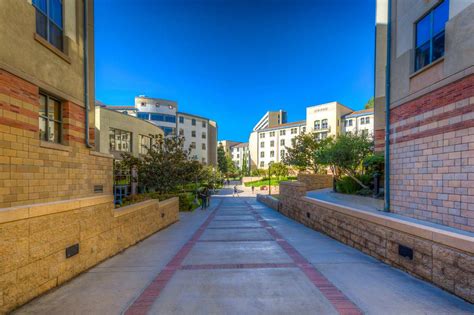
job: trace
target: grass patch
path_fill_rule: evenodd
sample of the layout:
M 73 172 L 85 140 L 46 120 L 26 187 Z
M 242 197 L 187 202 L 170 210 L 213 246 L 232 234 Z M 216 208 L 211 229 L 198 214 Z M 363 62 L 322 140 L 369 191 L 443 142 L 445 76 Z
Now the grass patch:
M 248 187 L 256 187 L 267 186 L 269 185 L 269 181 L 268 179 L 269 178 L 256 181 L 254 181 L 245 183 L 245 186 Z M 270 181 L 270 185 L 273 186 L 277 186 L 283 181 L 296 180 L 296 177 L 283 177 L 279 179 L 277 178 L 272 178 Z

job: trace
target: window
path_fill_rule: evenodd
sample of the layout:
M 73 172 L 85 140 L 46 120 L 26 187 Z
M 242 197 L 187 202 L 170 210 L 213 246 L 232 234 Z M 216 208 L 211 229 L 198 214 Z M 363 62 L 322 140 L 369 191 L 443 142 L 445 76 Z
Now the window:
M 271 131 L 269 134 L 270 137 L 274 137 L 275 135 L 275 131 Z
M 138 118 L 146 120 L 149 120 L 149 113 L 142 112 L 138 112 L 137 115 Z
M 206 139 L 206 133 L 204 132 L 202 132 L 202 139 Z
M 361 124 L 365 124 L 365 119 L 363 116 L 360 120 L 360 124 L 363 125 Z
M 294 138 L 292 139 L 291 140 L 291 145 L 294 146 L 295 146 L 296 143 L 296 139 Z
M 160 104 L 159 103 L 155 103 L 155 107 L 158 108 L 160 107 Z
M 179 116 L 179 123 L 183 124 L 184 122 L 184 117 L 183 116 Z
M 297 134 L 297 128 L 292 128 L 291 130 L 291 134 Z
M 314 128 L 315 130 L 319 130 L 320 128 L 320 122 L 321 121 L 318 120 L 314 121 Z
M 283 159 L 285 156 L 285 150 L 280 150 L 280 159 Z
M 152 141 L 151 137 L 142 135 L 139 135 L 139 154 L 146 154 L 151 147 L 151 141 Z
M 321 139 L 326 139 L 328 135 L 328 133 L 326 132 L 322 132 L 321 134 L 320 132 Z
M 192 125 L 195 126 L 196 126 L 196 119 L 192 119 Z
M 444 55 L 445 43 L 445 24 L 449 18 L 449 1 L 446 0 L 432 10 L 414 25 L 416 29 L 415 66 L 415 72 L 438 59 Z
M 236 158 L 237 157 L 238 160 L 240 158 L 240 154 L 237 154 Z
M 39 100 L 40 104 L 39 117 L 39 134 L 40 140 L 53 142 L 58 143 L 62 143 L 62 112 L 61 103 L 57 100 L 45 94 L 40 94 Z
M 260 157 L 263 158 L 265 157 L 265 152 L 261 151 L 263 152 L 260 152 Z
M 62 0 L 33 0 L 33 4 L 36 10 L 36 33 L 45 39 L 59 50 L 63 51 L 63 7 Z
M 145 102 L 141 102 L 141 106 L 143 107 L 146 106 Z
M 371 123 L 370 122 L 370 117 L 366 117 L 365 122 L 367 124 Z
M 302 132 L 305 133 L 306 132 L 306 128 L 304 125 L 302 128 Z
M 203 157 L 202 159 L 202 163 L 206 163 L 206 158 Z
M 365 129 L 361 130 L 362 137 L 363 136 L 368 136 L 368 130 L 366 129 Z
M 191 149 L 196 149 L 196 142 L 192 142 L 190 146 Z
M 157 121 L 161 121 L 175 123 L 176 121 L 176 116 L 163 114 L 151 113 L 150 116 L 150 120 Z
M 352 126 L 353 124 L 353 122 L 351 118 L 348 122 L 349 126 Z
M 264 148 L 265 143 L 263 142 L 261 142 L 260 145 L 261 148 Z
M 109 133 L 109 148 L 112 153 L 112 151 L 127 152 L 131 152 L 131 143 L 132 135 L 130 132 L 118 129 L 110 128 Z
M 271 140 L 270 143 L 270 147 L 274 147 L 274 140 Z
M 184 136 L 184 131 L 181 127 L 181 129 L 179 129 L 179 134 L 180 136 Z
M 202 150 L 206 150 L 206 145 L 204 142 L 202 145 Z
M 328 127 L 328 119 L 323 119 L 322 122 L 322 129 L 327 129 Z
M 260 167 L 264 167 L 264 162 L 262 160 L 260 163 Z
M 280 130 L 280 134 L 281 136 L 286 135 L 286 130 Z
M 274 157 L 275 153 L 274 155 L 274 151 L 270 151 L 270 157 Z
M 285 139 L 281 139 L 280 141 L 280 145 L 283 146 L 285 145 Z
M 260 138 L 265 138 L 265 133 L 260 133 Z
M 194 129 L 191 133 L 192 138 L 193 137 L 196 137 L 196 132 Z
M 205 128 L 206 126 L 206 122 L 204 121 L 202 121 L 202 127 Z
M 165 137 L 166 136 L 170 135 L 175 134 L 175 128 L 169 127 L 160 127 L 163 129 L 164 133 Z

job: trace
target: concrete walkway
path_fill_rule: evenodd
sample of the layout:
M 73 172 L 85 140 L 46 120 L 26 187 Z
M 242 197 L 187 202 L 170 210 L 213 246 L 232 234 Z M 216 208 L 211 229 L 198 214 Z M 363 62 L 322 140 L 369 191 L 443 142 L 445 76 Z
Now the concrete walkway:
M 223 196 L 215 197 L 211 209 L 183 214 L 180 222 L 160 232 L 94 268 L 59 288 L 35 300 L 18 310 L 18 314 L 232 314 L 474 314 L 474 306 L 444 291 L 381 263 L 376 260 L 321 234 L 307 228 L 256 202 L 254 197 L 232 197 L 231 189 L 223 189 Z

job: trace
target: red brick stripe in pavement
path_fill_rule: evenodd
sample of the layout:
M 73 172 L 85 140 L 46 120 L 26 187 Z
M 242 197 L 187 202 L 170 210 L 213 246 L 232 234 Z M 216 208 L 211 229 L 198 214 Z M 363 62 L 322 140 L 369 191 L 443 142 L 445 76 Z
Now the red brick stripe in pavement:
M 251 205 L 246 202 L 251 212 L 257 220 L 275 239 L 275 240 L 281 247 L 292 259 L 295 263 L 304 273 L 309 279 L 320 291 L 336 309 L 340 314 L 349 315 L 354 315 L 363 314 L 363 312 L 346 296 L 323 275 L 305 258 L 290 244 L 261 216 L 255 211 Z

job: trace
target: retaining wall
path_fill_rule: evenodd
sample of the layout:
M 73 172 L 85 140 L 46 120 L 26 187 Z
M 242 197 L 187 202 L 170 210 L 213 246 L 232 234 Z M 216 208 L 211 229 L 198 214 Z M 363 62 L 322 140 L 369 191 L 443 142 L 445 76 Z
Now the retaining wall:
M 415 223 L 392 217 L 382 213 L 373 213 L 322 201 L 306 197 L 307 186 L 300 182 L 285 182 L 280 184 L 280 212 L 289 217 L 313 229 L 326 234 L 342 242 L 393 266 L 438 286 L 474 304 L 474 238 L 469 236 L 421 224 Z M 399 253 L 407 249 L 412 251 L 412 259 L 404 257 Z
M 0 314 L 8 312 L 37 296 L 65 282 L 109 257 L 114 255 L 161 229 L 179 220 L 179 198 L 172 198 L 165 201 L 149 200 L 115 210 L 112 195 L 101 195 L 92 197 L 10 208 L 0 209 Z M 75 245 L 79 246 L 79 253 L 66 259 L 66 249 Z
M 304 183 L 306 186 L 307 191 L 315 190 L 319 189 L 328 188 L 332 187 L 333 183 L 333 178 L 331 175 L 315 174 L 311 174 L 299 173 L 297 176 L 298 181 Z

